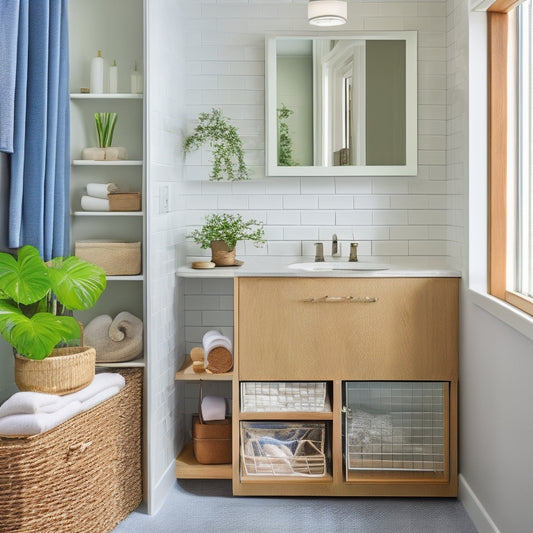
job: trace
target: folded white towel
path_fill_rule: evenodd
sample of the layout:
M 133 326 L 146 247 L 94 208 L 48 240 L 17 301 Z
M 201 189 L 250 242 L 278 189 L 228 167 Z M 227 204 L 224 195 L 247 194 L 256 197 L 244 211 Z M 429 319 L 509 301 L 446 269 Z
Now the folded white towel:
M 202 400 L 201 405 L 201 409 L 202 419 L 205 421 L 220 420 L 224 420 L 226 415 L 226 402 L 224 398 L 219 396 L 205 396 Z
M 118 393 L 125 386 L 125 378 L 119 373 L 103 373 L 96 374 L 90 385 L 79 391 L 62 396 L 58 396 L 32 392 L 22 392 L 16 393 L 1 406 L 4 416 L 0 416 L 0 435 L 35 435 L 51 429 L 80 413 L 98 405 Z M 50 409 L 60 404 L 62 405 L 53 412 L 42 411 L 42 409 Z M 29 409 L 40 409 L 40 411 L 28 412 Z M 21 408 L 27 411 L 16 411 Z M 52 402 L 55 397 L 57 403 Z
M 18 414 L 51 413 L 57 411 L 66 405 L 63 397 L 57 395 L 26 391 L 27 392 L 18 392 L 14 394 L 3 403 L 0 407 L 0 418 L 3 417 Z
M 108 200 L 108 194 L 118 192 L 120 188 L 114 183 L 88 183 L 86 187 L 87 187 L 87 195 L 91 197 L 104 199 Z
M 210 330 L 204 334 L 202 342 L 204 350 L 205 365 L 207 368 L 209 352 L 215 348 L 220 347 L 227 349 L 230 352 L 232 352 L 232 343 L 230 339 L 222 334 L 216 330 Z
M 119 392 L 122 388 L 122 386 L 112 386 L 100 391 L 90 398 L 89 398 L 81 403 L 82 411 L 86 411 L 93 407 L 97 406 L 98 404 L 102 403 L 112 397 Z
M 83 210 L 88 211 L 109 211 L 109 200 L 105 199 L 97 198 L 91 196 L 83 195 L 81 199 L 81 206 Z
M 16 414 L 0 418 L 0 435 L 18 436 L 27 435 L 35 435 L 49 430 L 55 427 L 76 415 L 82 411 L 82 407 L 80 401 L 72 401 L 65 404 L 62 408 L 55 412 L 51 413 Z
M 102 372 L 104 373 L 97 373 L 91 383 L 86 387 L 76 392 L 62 396 L 68 401 L 78 401 L 83 404 L 84 403 L 103 391 L 110 388 L 116 387 L 120 390 L 125 386 L 125 378 L 119 373 Z

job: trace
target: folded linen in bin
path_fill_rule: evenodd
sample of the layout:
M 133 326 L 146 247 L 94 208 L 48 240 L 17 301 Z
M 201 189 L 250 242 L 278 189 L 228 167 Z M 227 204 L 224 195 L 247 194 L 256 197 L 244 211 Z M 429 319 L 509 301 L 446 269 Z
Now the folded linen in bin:
M 226 402 L 224 398 L 219 396 L 205 396 L 201 402 L 201 408 L 202 420 L 205 421 L 224 420 L 226 415 Z

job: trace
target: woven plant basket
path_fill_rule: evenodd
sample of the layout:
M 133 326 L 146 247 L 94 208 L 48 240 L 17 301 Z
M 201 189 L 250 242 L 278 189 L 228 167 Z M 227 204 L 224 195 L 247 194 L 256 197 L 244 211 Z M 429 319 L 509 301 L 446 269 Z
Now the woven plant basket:
M 78 391 L 90 384 L 94 378 L 96 353 L 93 347 L 65 347 L 54 349 L 52 353 L 43 360 L 32 360 L 18 354 L 15 355 L 15 381 L 20 391 L 30 391 L 62 395 Z
M 44 433 L 30 437 L 0 438 L 0 532 L 5 533 L 68 533 L 108 533 L 142 502 L 142 369 L 122 369 L 118 372 L 125 377 L 126 385 L 117 395 L 89 410 Z

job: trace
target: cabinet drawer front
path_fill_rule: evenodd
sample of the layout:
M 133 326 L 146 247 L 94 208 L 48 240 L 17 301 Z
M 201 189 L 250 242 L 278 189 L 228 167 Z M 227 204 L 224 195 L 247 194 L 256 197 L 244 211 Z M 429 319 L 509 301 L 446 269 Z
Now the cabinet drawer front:
M 236 294 L 236 322 L 238 326 L 237 354 L 239 362 L 239 379 L 279 380 L 283 379 L 306 380 L 342 379 L 393 380 L 454 379 L 457 374 L 457 326 L 458 280 L 454 278 L 380 278 L 376 279 L 272 278 L 238 278 Z

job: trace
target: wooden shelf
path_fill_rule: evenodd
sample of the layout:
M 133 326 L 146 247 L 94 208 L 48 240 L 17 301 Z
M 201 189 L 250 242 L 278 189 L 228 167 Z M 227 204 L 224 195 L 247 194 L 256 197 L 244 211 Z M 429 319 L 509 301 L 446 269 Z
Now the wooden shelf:
M 175 377 L 176 382 L 177 381 L 232 381 L 233 377 L 233 372 L 224 373 L 220 374 L 215 374 L 206 372 L 202 373 L 194 373 L 192 366 L 192 360 L 188 354 L 184 363 L 180 370 L 176 372 Z
M 194 455 L 193 446 L 192 442 L 186 444 L 182 451 L 176 459 L 176 479 L 232 479 L 232 464 L 210 465 L 204 465 L 197 462 Z
M 73 160 L 71 165 L 78 166 L 143 166 L 143 160 L 128 160 L 106 161 L 82 160 Z
M 321 412 L 303 412 L 240 412 L 239 417 L 240 420 L 278 420 L 282 421 L 287 420 L 296 420 L 300 421 L 303 420 L 307 421 L 312 420 L 333 420 L 333 414 L 331 411 Z
M 300 484 L 302 483 L 307 484 L 317 484 L 332 483 L 333 479 L 332 475 L 328 473 L 324 476 L 315 477 L 313 476 L 280 476 L 258 475 L 247 475 L 241 472 L 241 483 L 249 484 L 256 483 L 262 484 L 267 483 L 279 483 L 284 485 L 293 484 L 291 483 Z

